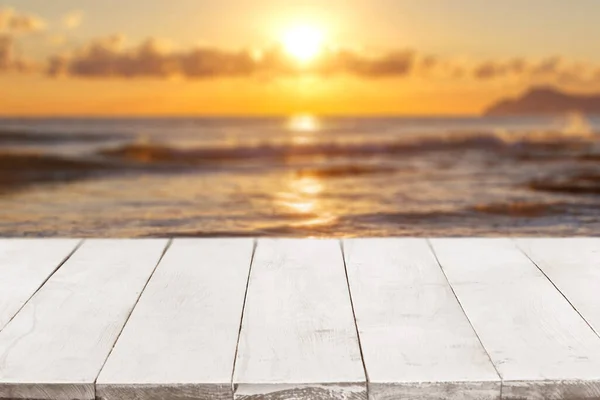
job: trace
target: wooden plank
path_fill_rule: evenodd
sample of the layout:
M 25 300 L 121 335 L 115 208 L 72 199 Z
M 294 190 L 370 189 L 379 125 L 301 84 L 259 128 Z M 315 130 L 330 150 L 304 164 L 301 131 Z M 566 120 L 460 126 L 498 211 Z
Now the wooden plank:
M 431 244 L 459 300 L 503 380 L 502 397 L 509 399 L 595 399 L 600 398 L 600 339 L 550 282 L 510 239 L 433 239 Z
M 454 295 L 428 244 L 425 239 L 350 239 L 344 241 L 344 251 L 349 281 L 369 385 L 369 395 L 371 399 L 381 400 L 406 398 L 417 399 L 499 399 L 501 391 L 500 379 Z
M 600 336 L 600 238 L 546 238 L 522 239 L 515 239 L 518 245 L 535 263 L 541 269 Z
M 90 240 L 85 242 L 30 300 L 0 334 L 0 398 L 19 399 L 52 399 L 56 400 L 85 399 L 90 400 L 95 398 L 94 383 L 123 326 L 163 252 L 168 241 L 158 240 Z
M 74 239 L 0 239 L 0 331 L 16 314 L 26 302 L 43 284 L 75 249 L 80 240 Z
M 166 398 L 184 399 L 233 399 L 231 380 L 247 282 L 254 244 L 253 239 L 179 239 L 174 241 L 147 286 L 97 381 L 97 398 L 109 400 L 158 400 Z
M 366 383 L 347 284 L 339 240 L 323 240 L 265 239 L 259 240 L 252 266 L 234 376 L 235 394 L 236 399 L 307 399 L 322 400 L 345 399 L 366 399 Z

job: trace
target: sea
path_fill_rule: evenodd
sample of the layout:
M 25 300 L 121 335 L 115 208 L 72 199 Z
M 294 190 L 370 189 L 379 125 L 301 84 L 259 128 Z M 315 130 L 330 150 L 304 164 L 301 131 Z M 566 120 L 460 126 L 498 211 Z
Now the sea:
M 600 117 L 571 114 L 545 117 L 371 117 L 321 117 L 309 115 L 262 118 L 0 118 L 0 237 L 227 237 L 248 236 L 297 237 L 470 236 L 600 236 Z

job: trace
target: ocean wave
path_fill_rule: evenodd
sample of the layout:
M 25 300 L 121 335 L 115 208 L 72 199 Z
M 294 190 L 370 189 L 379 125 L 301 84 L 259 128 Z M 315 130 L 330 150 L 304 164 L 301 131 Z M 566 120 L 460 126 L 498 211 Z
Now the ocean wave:
M 591 133 L 575 133 L 562 131 L 548 132 L 532 132 L 522 133 L 497 131 L 491 132 L 413 135 L 387 142 L 363 140 L 359 143 L 326 142 L 313 144 L 271 144 L 218 147 L 177 148 L 167 144 L 153 143 L 132 143 L 102 150 L 98 153 L 106 157 L 148 164 L 157 163 L 183 165 L 201 165 L 260 160 L 271 161 L 282 161 L 306 157 L 380 157 L 402 155 L 417 155 L 428 152 L 478 150 L 491 152 L 523 159 L 556 155 L 572 156 L 573 152 L 588 158 L 600 157 L 599 135 Z
M 525 218 L 529 219 L 534 218 L 542 219 L 549 216 L 560 215 L 568 215 L 578 208 L 590 213 L 598 208 L 594 204 L 589 207 L 583 204 L 572 204 L 565 202 L 543 200 L 539 201 L 532 200 L 526 201 L 509 200 L 502 202 L 484 203 L 462 208 L 437 210 L 426 210 L 399 212 L 384 212 L 368 214 L 361 214 L 352 216 L 353 220 L 362 223 L 406 224 L 412 225 L 439 223 L 456 223 L 463 224 L 469 221 L 482 221 L 481 214 L 487 214 L 486 219 L 488 223 L 508 218 L 516 220 Z
M 77 133 L 61 133 L 57 132 L 49 133 L 44 133 L 32 131 L 0 131 L 0 144 L 11 145 L 41 145 L 56 144 L 58 145 L 80 143 L 102 143 L 113 140 L 121 140 L 125 137 L 120 134 Z
M 99 160 L 95 161 L 76 158 L 70 158 L 23 152 L 16 153 L 8 152 L 0 152 L 0 193 L 6 193 L 9 189 L 13 189 L 36 183 L 53 182 L 66 182 L 98 175 L 104 173 L 117 169 L 115 165 L 108 164 Z
M 302 178 L 306 177 L 319 178 L 338 178 L 352 176 L 377 175 L 380 174 L 390 174 L 396 172 L 396 168 L 373 165 L 363 165 L 349 164 L 347 165 L 342 165 L 326 167 L 306 169 L 302 169 L 296 172 L 296 175 Z
M 417 210 L 401 212 L 379 212 L 341 216 L 333 219 L 329 223 L 315 225 L 311 224 L 283 223 L 279 221 L 270 226 L 242 228 L 238 230 L 216 230 L 212 229 L 196 230 L 191 229 L 170 231 L 167 236 L 178 237 L 305 237 L 309 235 L 313 237 L 389 237 L 391 232 L 396 236 L 424 237 L 439 236 L 469 237 L 474 235 L 485 237 L 504 237 L 511 235 L 548 236 L 543 227 L 548 223 L 547 217 L 575 218 L 577 214 L 589 217 L 598 217 L 598 209 L 595 204 L 586 204 L 545 201 L 533 201 L 512 201 L 475 205 L 477 206 L 443 210 Z M 553 226 L 553 234 L 572 236 L 567 225 Z M 163 237 L 164 233 L 147 235 L 151 237 Z M 584 234 L 582 229 L 578 235 Z
M 596 195 L 600 194 L 600 171 L 588 172 L 577 173 L 565 176 L 553 177 L 549 177 L 535 180 L 529 183 L 529 188 L 536 191 L 579 195 L 584 194 Z
M 537 218 L 552 215 L 558 215 L 563 214 L 569 205 L 565 203 L 556 203 L 529 201 L 512 201 L 510 202 L 481 204 L 474 206 L 472 210 L 479 213 L 520 218 Z

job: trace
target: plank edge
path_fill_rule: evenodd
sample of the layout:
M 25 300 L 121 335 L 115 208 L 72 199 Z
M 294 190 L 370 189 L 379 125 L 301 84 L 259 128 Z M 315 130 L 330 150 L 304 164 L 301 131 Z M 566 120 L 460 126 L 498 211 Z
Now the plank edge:
M 502 399 L 518 400 L 523 399 L 552 399 L 587 400 L 596 400 L 600 399 L 600 378 L 591 380 L 504 380 L 502 384 Z
M 233 390 L 230 382 L 224 382 L 222 383 L 173 383 L 165 384 L 155 383 L 150 384 L 146 383 L 140 384 L 135 383 L 129 384 L 125 384 L 121 383 L 117 384 L 103 383 L 96 385 L 96 399 L 107 400 L 138 400 L 142 399 L 147 400 L 162 400 L 167 398 L 174 399 L 204 400 L 211 399 L 233 399 Z
M 13 400 L 17 399 L 24 400 L 94 400 L 96 395 L 94 382 L 68 383 L 42 383 L 20 382 L 10 383 L 2 382 L 0 385 L 0 399 L 9 400 Z
M 323 383 L 234 383 L 234 399 L 239 400 L 272 399 L 274 400 L 300 397 L 301 398 L 330 399 L 344 398 L 350 400 L 367 399 L 367 384 L 364 380 L 359 382 L 351 382 L 335 383 L 336 382 Z
M 501 396 L 502 382 L 499 380 L 481 381 L 447 382 L 369 382 L 368 387 L 369 395 L 369 399 L 376 400 L 388 400 L 402 398 L 408 398 L 416 400 L 437 399 L 460 400 L 458 399 L 473 400 L 499 400 Z

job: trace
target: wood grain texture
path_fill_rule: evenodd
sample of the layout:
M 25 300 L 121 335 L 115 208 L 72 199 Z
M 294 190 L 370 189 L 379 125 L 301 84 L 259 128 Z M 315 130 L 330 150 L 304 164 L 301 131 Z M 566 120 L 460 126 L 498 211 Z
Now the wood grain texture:
M 432 239 L 433 248 L 459 300 L 503 380 L 502 397 L 508 399 L 596 399 L 600 397 L 600 339 L 550 282 L 510 239 Z
M 186 400 L 230 400 L 233 398 L 231 382 L 224 384 L 190 384 L 192 383 L 179 384 L 97 384 L 96 399 L 129 399 Z M 173 363 L 167 365 L 173 367 Z
M 325 240 L 263 239 L 258 242 L 251 272 L 234 376 L 235 394 L 236 399 L 366 399 L 366 385 L 339 240 Z
M 236 386 L 235 400 L 254 400 L 258 399 L 263 400 L 363 400 L 367 398 L 365 385 L 357 385 L 356 383 L 344 384 L 297 384 L 244 385 Z
M 600 238 L 559 238 L 545 239 L 541 238 L 533 239 L 516 239 L 517 244 L 535 263 L 548 277 L 594 329 L 596 333 L 600 335 Z
M 499 399 L 501 390 L 500 379 L 454 295 L 426 240 L 422 239 L 344 239 L 344 252 L 349 280 L 366 370 L 369 378 L 369 398 L 373 400 L 388 400 L 401 398 L 422 399 Z
M 94 383 L 121 330 L 145 285 L 153 272 L 165 248 L 167 240 L 87 240 L 30 300 L 0 334 L 0 398 L 73 400 L 95 399 Z
M 253 239 L 177 239 L 171 245 L 147 286 L 97 381 L 97 397 L 105 400 L 152 399 L 233 399 L 231 380 L 246 288 L 254 244 Z
M 80 240 L 76 239 L 0 239 L 0 331 L 16 314 L 26 302 L 43 284 L 70 254 L 74 251 Z

